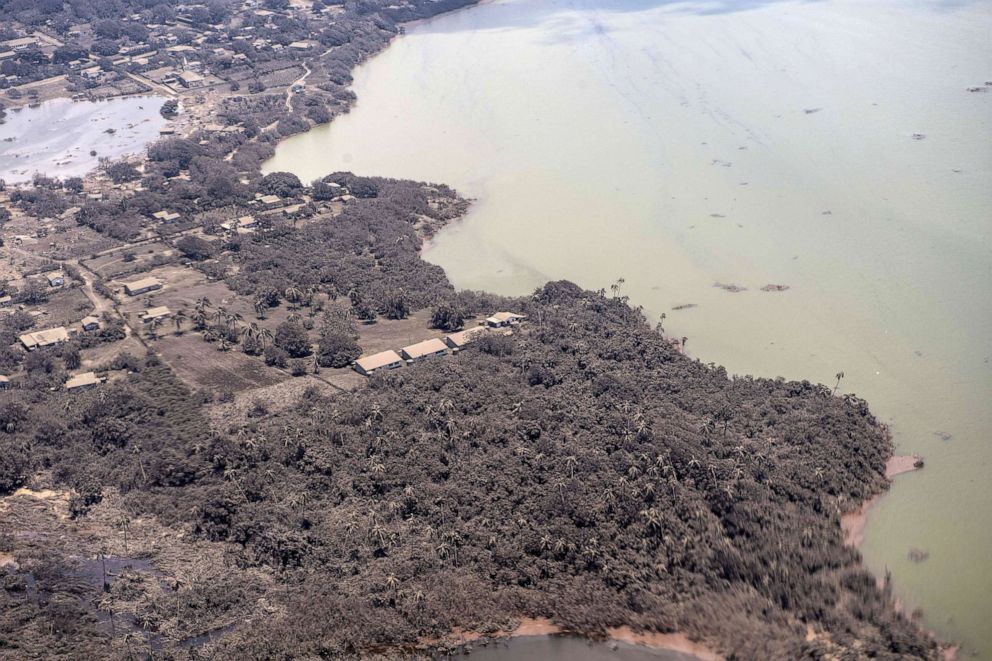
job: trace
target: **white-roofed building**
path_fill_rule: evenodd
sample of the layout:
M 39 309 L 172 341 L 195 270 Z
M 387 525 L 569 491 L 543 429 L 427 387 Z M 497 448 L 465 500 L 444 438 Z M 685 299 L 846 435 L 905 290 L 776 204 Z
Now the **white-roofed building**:
M 523 315 L 510 312 L 498 312 L 485 320 L 486 325 L 492 328 L 503 328 L 520 323 L 522 320 L 526 319 L 526 315 Z
M 368 376 L 380 369 L 394 369 L 403 366 L 403 361 L 399 354 L 392 350 L 388 350 L 360 358 L 353 363 L 353 368 L 361 374 Z
M 487 329 L 483 327 L 475 327 L 447 335 L 443 340 L 447 345 L 454 350 L 458 350 L 488 333 Z
M 438 338 L 425 340 L 403 348 L 400 352 L 404 359 L 411 361 L 415 361 L 430 357 L 444 355 L 448 353 L 448 347 L 445 342 Z

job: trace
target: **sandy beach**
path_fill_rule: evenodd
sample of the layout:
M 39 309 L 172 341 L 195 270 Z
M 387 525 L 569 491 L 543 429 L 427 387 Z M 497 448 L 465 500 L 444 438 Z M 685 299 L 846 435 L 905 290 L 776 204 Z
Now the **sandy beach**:
M 865 528 L 867 524 L 867 517 L 869 509 L 883 497 L 886 493 L 881 493 L 863 502 L 859 508 L 852 512 L 842 515 L 841 520 L 841 527 L 843 532 L 845 545 L 856 548 L 863 544 Z M 923 459 L 918 455 L 894 455 L 886 462 L 885 475 L 890 481 L 898 475 L 916 470 L 922 466 Z

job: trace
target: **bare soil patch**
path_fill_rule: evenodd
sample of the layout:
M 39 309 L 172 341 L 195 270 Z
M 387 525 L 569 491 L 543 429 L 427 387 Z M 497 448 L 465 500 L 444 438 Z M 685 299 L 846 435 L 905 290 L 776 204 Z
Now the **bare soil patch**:
M 152 344 L 161 355 L 162 359 L 172 367 L 180 378 L 192 387 L 216 393 L 229 391 L 234 393 L 280 383 L 290 378 L 282 372 L 266 366 L 262 360 L 248 356 L 234 349 L 224 352 L 218 350 L 216 343 L 206 343 L 198 333 L 187 333 L 181 336 L 169 335 L 161 338 Z

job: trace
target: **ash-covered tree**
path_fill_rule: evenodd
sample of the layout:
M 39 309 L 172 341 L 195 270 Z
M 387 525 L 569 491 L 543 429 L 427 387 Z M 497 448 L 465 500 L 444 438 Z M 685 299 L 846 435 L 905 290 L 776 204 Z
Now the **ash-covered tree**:
M 303 188 L 302 184 L 296 175 L 286 172 L 274 172 L 264 176 L 260 182 L 260 188 L 264 193 L 276 195 L 282 197 L 288 197 L 298 192 Z
M 377 315 L 375 310 L 356 289 L 349 293 L 349 297 L 355 317 L 368 324 L 375 323 Z
M 383 311 L 384 315 L 389 319 L 397 320 L 407 318 L 410 312 L 409 305 L 404 291 L 400 290 L 388 296 L 384 302 Z
M 181 251 L 188 258 L 198 261 L 208 259 L 214 255 L 216 251 L 214 245 L 210 242 L 200 237 L 194 236 L 184 236 L 175 242 L 175 247 Z
M 163 103 L 160 109 L 160 113 L 163 117 L 170 118 L 176 116 L 178 112 L 179 104 L 176 99 L 169 99 Z
M 359 335 L 354 321 L 341 308 L 334 308 L 323 315 L 321 323 L 317 354 L 317 362 L 320 367 L 345 367 L 361 355 L 361 349 L 357 342 Z
M 297 358 L 309 355 L 311 351 L 308 334 L 301 324 L 296 322 L 287 321 L 280 324 L 277 328 L 274 338 L 275 345 L 288 353 L 290 357 Z
M 449 302 L 443 302 L 433 309 L 430 322 L 431 327 L 434 328 L 451 332 L 460 329 L 464 323 L 464 315 L 461 309 Z

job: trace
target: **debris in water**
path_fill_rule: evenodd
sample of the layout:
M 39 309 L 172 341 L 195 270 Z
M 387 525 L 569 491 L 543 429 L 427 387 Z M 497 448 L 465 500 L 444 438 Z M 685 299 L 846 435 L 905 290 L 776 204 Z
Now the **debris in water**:
M 917 140 L 918 141 L 923 140 L 926 138 L 926 134 L 920 133 L 913 133 L 911 137 L 912 137 L 913 140 Z
M 672 309 L 674 311 L 678 311 L 691 309 L 699 306 L 693 303 L 687 303 L 685 304 L 681 304 L 673 306 Z
M 709 215 L 711 216 L 709 217 L 716 218 L 725 218 L 726 216 L 722 214 L 714 213 Z
M 923 549 L 914 547 L 909 550 L 908 556 L 911 561 L 919 563 L 925 561 L 929 556 L 929 552 Z
M 936 436 L 941 440 L 945 442 L 949 442 L 953 439 L 953 435 L 947 432 L 941 431 L 935 431 L 934 434 Z
M 804 113 L 808 115 L 810 114 L 814 114 L 821 111 L 823 109 L 821 108 L 808 108 L 803 110 Z
M 832 215 L 832 211 L 830 210 L 826 210 L 822 212 L 821 211 L 821 215 L 827 216 Z
M 761 291 L 768 292 L 782 292 L 790 289 L 790 286 L 786 285 L 778 284 L 768 284 L 762 287 L 761 286 Z
M 712 286 L 717 287 L 729 292 L 734 293 L 738 293 L 743 292 L 747 290 L 747 288 L 739 285 L 733 284 L 729 284 L 717 282 Z

